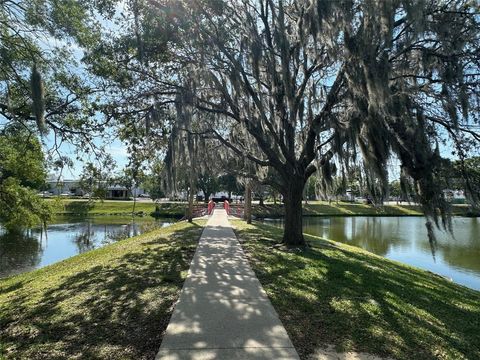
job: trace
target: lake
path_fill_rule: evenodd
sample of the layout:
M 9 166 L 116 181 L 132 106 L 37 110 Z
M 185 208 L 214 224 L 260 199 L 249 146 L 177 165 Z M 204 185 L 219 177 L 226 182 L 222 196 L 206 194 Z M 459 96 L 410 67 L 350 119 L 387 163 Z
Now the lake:
M 381 256 L 430 271 L 451 279 L 455 282 L 480 291 L 480 219 L 457 217 L 453 219 L 453 237 L 448 233 L 437 231 L 437 247 L 434 257 L 432 254 L 423 217 L 360 217 L 304 217 L 304 232 L 310 234 L 359 247 Z M 282 220 L 276 219 L 263 219 L 264 222 L 282 226 Z
M 96 218 L 92 219 L 72 220 L 59 220 L 54 224 L 48 225 L 46 233 L 39 228 L 30 230 L 20 234 L 9 234 L 0 228 L 0 278 L 36 269 L 119 240 L 138 235 L 153 228 L 166 226 L 176 221 L 175 219 L 136 218 L 133 222 L 131 218 Z

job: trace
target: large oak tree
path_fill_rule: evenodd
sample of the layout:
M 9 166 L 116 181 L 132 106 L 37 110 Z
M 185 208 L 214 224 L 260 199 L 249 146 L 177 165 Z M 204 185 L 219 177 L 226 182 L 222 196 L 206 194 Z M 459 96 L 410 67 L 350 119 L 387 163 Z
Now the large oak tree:
M 400 159 L 404 184 L 409 186 L 429 218 L 438 224 L 438 213 L 448 228 L 448 206 L 438 185 L 437 176 L 441 145 L 452 146 L 459 157 L 478 143 L 479 135 L 468 126 L 478 121 L 479 63 L 479 36 L 478 8 L 470 1 L 423 1 L 412 3 L 408 1 L 260 1 L 224 2 L 197 1 L 183 8 L 185 39 L 177 61 L 195 65 L 193 94 L 198 108 L 217 115 L 209 126 L 223 144 L 261 166 L 272 167 L 278 176 L 272 177 L 272 183 L 282 193 L 285 203 L 285 223 L 284 242 L 288 244 L 303 244 L 301 199 L 304 186 L 308 178 L 317 170 L 327 179 L 337 167 L 346 167 L 359 152 L 372 183 L 384 194 L 388 187 L 387 161 L 393 153 Z M 251 149 L 261 149 L 261 155 L 253 154 Z M 432 230 L 432 222 L 428 221 L 427 226 Z
M 393 156 L 400 160 L 402 186 L 421 204 L 428 219 L 427 226 L 433 236 L 433 223 L 449 225 L 449 210 L 438 182 L 442 151 L 451 150 L 461 160 L 477 149 L 480 136 L 471 125 L 479 122 L 479 11 L 476 3 L 468 0 L 437 1 L 381 0 L 305 0 L 181 1 L 177 0 L 141 1 L 129 1 L 131 32 L 122 35 L 119 47 L 112 38 L 108 53 L 102 52 L 101 63 L 106 64 L 105 56 L 119 67 L 114 72 L 124 74 L 129 85 L 125 86 L 117 79 L 116 84 L 127 101 L 115 101 L 115 108 L 122 114 L 137 114 L 139 121 L 145 121 L 152 109 L 171 106 L 186 94 L 188 105 L 208 114 L 197 130 L 200 135 L 209 132 L 234 155 L 255 163 L 256 168 L 269 168 L 263 180 L 278 189 L 285 201 L 285 229 L 283 241 L 290 245 L 303 245 L 301 198 L 306 181 L 315 171 L 328 183 L 336 172 L 348 172 L 351 164 L 362 162 L 369 189 L 380 198 L 386 194 L 388 187 L 387 161 Z

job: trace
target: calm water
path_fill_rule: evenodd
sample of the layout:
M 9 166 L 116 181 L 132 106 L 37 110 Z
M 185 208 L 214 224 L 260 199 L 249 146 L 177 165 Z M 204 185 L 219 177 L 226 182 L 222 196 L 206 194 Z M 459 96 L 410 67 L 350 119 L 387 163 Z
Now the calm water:
M 133 222 L 130 218 L 109 220 L 89 219 L 65 222 L 49 225 L 46 234 L 39 229 L 33 229 L 24 234 L 8 234 L 0 227 L 0 278 L 36 269 L 84 252 L 100 247 L 112 242 L 138 235 L 155 227 L 166 226 L 175 221 L 174 219 L 143 219 Z
M 437 238 L 438 244 L 434 258 L 432 255 L 423 217 L 342 217 L 322 218 L 304 217 L 304 232 L 329 239 L 359 247 L 384 257 L 431 271 L 451 279 L 455 282 L 480 291 L 480 218 L 453 218 L 453 225 L 454 238 L 449 234 L 437 231 Z M 265 222 L 282 225 L 282 220 L 273 220 L 265 219 Z

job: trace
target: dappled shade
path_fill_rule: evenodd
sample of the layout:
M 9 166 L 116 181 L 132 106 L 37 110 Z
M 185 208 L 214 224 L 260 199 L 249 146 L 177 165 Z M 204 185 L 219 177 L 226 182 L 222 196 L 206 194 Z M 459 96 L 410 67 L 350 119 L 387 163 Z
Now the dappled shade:
M 452 283 L 436 275 L 384 259 L 362 250 L 306 235 L 307 241 L 315 240 L 315 247 L 299 250 L 286 250 L 276 246 L 281 239 L 281 231 L 271 226 L 256 224 L 250 227 L 236 221 L 237 232 L 254 270 L 280 316 L 297 350 L 302 358 L 333 343 L 338 351 L 352 350 L 369 352 L 398 359 L 480 358 L 480 350 L 477 346 L 480 342 L 480 293 Z
M 229 224 L 224 209 L 215 211 L 202 235 L 186 281 L 162 343 L 157 359 L 197 359 L 201 358 L 214 359 L 298 359 L 296 353 L 284 328 L 248 262 Z
M 150 359 L 154 357 L 160 343 L 162 334 L 168 323 L 173 305 L 180 291 L 201 230 L 198 222 L 191 225 L 180 224 L 139 237 L 128 239 L 75 257 L 40 270 L 0 281 L 0 355 L 16 358 L 45 359 L 63 359 L 79 356 L 83 358 L 136 359 Z

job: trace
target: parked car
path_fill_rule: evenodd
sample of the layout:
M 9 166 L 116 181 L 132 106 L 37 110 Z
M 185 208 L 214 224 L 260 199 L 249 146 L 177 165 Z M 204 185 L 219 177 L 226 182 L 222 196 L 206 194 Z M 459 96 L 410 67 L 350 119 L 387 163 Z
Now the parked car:
M 145 193 L 138 195 L 139 198 L 150 198 L 150 195 Z

